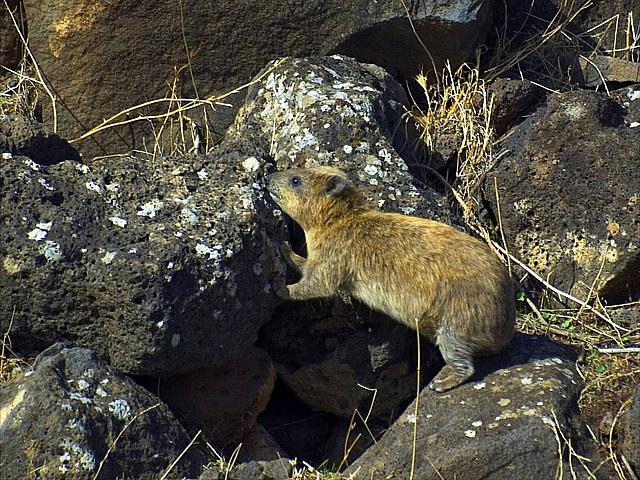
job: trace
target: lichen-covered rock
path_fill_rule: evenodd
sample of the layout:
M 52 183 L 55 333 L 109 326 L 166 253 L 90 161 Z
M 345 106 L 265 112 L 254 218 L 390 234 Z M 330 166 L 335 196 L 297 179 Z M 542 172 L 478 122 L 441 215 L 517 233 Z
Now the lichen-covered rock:
M 7 115 L 0 115 L 0 153 L 9 153 L 13 155 L 25 155 L 41 165 L 47 165 L 69 160 L 80 161 L 80 155 L 68 142 L 49 130 L 47 127 L 20 114 L 11 114 Z
M 52 479 L 72 478 L 76 479 L 115 478 L 155 479 L 160 477 L 188 445 L 190 438 L 168 408 L 158 399 L 113 368 L 98 360 L 92 351 L 67 344 L 57 343 L 38 356 L 32 369 L 8 383 L 0 385 L 0 396 L 2 400 L 2 414 L 0 418 L 0 459 L 3 480 L 20 480 L 33 477 Z M 203 458 L 197 448 L 192 446 L 172 469 L 169 478 L 182 478 L 186 475 L 197 476 L 201 470 Z
M 357 408 L 361 412 L 371 411 L 372 416 L 389 415 L 405 406 L 415 394 L 416 376 L 416 336 L 414 332 L 392 320 L 363 306 L 334 308 L 330 312 L 319 303 L 311 307 L 306 303 L 297 303 L 278 308 L 273 320 L 267 323 L 260 333 L 260 345 L 269 351 L 275 363 L 280 378 L 298 398 L 313 410 L 325 412 L 349 419 Z M 422 371 L 436 371 L 438 359 L 428 344 L 424 342 L 423 362 Z M 334 304 L 342 305 L 337 299 Z
M 488 176 L 485 186 L 485 196 L 495 214 L 500 210 L 504 233 L 511 252 L 561 289 L 585 298 L 596 278 L 595 287 L 609 303 L 621 303 L 640 295 L 640 163 L 640 118 L 632 106 L 640 103 L 640 90 L 636 87 L 623 90 L 616 98 L 595 92 L 577 91 L 550 95 L 545 103 L 535 114 L 515 128 L 505 146 L 510 152 Z M 500 202 L 498 207 L 494 190 L 494 178 L 497 182 Z
M 243 352 L 254 343 L 259 329 L 270 317 L 277 302 L 271 283 L 279 279 L 284 266 L 273 243 L 283 228 L 272 230 L 277 221 L 260 183 L 263 152 L 251 145 L 240 142 L 221 146 L 214 155 L 188 158 L 115 157 L 96 162 L 91 167 L 70 161 L 44 167 L 23 156 L 0 162 L 0 315 L 3 332 L 11 319 L 14 345 L 39 347 L 60 337 L 91 348 L 123 372 L 165 377 L 219 364 Z
M 560 462 L 564 472 L 562 478 L 572 478 L 570 471 L 575 471 L 575 478 L 589 478 L 575 456 L 570 467 L 568 456 L 558 457 L 558 441 L 564 446 L 562 435 L 569 441 L 574 452 L 594 459 L 586 431 L 579 415 L 576 403 L 581 390 L 581 380 L 575 368 L 574 356 L 566 349 L 541 337 L 531 337 L 519 334 L 508 348 L 497 356 L 479 360 L 473 381 L 443 394 L 424 388 L 420 394 L 418 412 L 415 416 L 415 402 L 410 405 L 379 441 L 350 466 L 346 473 L 358 472 L 358 478 L 409 478 L 411 469 L 413 429 L 417 421 L 416 456 L 414 478 L 426 479 L 455 478 L 461 480 L 517 478 L 524 480 L 556 478 Z
M 450 222 L 451 218 L 444 198 L 423 184 L 417 187 L 415 178 L 410 174 L 417 138 L 412 136 L 411 127 L 403 118 L 408 101 L 402 87 L 383 69 L 374 65 L 361 64 L 350 58 L 336 55 L 332 57 L 318 57 L 302 59 L 285 59 L 262 81 L 252 86 L 234 124 L 227 133 L 229 138 L 248 138 L 270 152 L 279 170 L 297 166 L 330 165 L 337 166 L 351 175 L 356 184 L 364 189 L 366 197 L 375 205 L 385 210 L 425 216 Z
M 365 62 L 376 63 L 411 80 L 423 65 L 430 69 L 429 58 L 422 44 L 429 48 L 439 68 L 448 60 L 455 66 L 471 57 L 490 27 L 494 1 L 471 0 L 407 2 L 411 19 L 401 2 L 361 0 L 307 0 L 293 3 L 289 0 L 274 0 L 265 5 L 235 0 L 221 0 L 211 3 L 164 0 L 125 0 L 121 2 L 74 0 L 48 0 L 44 9 L 41 0 L 24 0 L 29 26 L 29 45 L 57 96 L 64 100 L 65 108 L 57 107 L 61 135 L 73 138 L 125 108 L 164 96 L 175 75 L 176 65 L 191 65 L 180 72 L 178 97 L 203 97 L 235 88 L 243 84 L 269 61 L 280 56 L 298 56 L 341 52 Z M 144 133 L 128 125 L 103 131 L 81 143 L 79 148 L 85 156 L 110 154 L 141 147 Z M 229 109 L 222 107 L 208 116 L 224 115 Z M 51 120 L 51 111 L 44 98 L 47 120 Z M 123 88 L 123 71 L 127 72 L 127 87 Z
M 255 426 L 257 417 L 264 409 L 271 396 L 275 380 L 276 372 L 268 355 L 261 349 L 254 348 L 216 368 L 201 369 L 187 374 L 164 379 L 161 384 L 160 396 L 185 423 L 202 430 L 212 444 L 218 448 L 228 448 L 232 450 L 242 441 L 244 436 Z

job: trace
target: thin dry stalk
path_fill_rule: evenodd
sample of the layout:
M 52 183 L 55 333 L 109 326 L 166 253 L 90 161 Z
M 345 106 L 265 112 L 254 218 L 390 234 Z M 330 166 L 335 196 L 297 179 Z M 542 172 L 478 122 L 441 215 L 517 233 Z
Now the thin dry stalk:
M 130 419 L 125 425 L 110 445 L 100 463 L 96 472 L 93 477 L 93 480 L 98 479 L 102 468 L 104 464 L 115 447 L 118 441 L 131 424 L 143 415 L 156 408 L 161 404 L 157 403 L 139 412 Z

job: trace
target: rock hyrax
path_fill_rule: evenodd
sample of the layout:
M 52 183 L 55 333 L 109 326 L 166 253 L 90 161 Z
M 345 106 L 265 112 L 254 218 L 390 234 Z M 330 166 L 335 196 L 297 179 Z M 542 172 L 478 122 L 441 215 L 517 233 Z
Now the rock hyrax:
M 503 265 L 484 243 L 446 224 L 421 218 L 392 213 L 385 213 L 371 208 L 362 194 L 348 179 L 344 172 L 330 167 L 291 169 L 268 176 L 268 188 L 275 202 L 304 229 L 308 254 L 307 259 L 295 254 L 286 242 L 280 248 L 287 262 L 301 274 L 301 280 L 279 295 L 295 300 L 329 297 L 343 290 L 372 308 L 382 312 L 425 335 L 438 346 L 446 364 L 429 385 L 436 391 L 448 390 L 468 380 L 474 373 L 473 356 L 496 353 L 505 347 L 513 336 L 515 317 L 515 302 L 511 280 Z

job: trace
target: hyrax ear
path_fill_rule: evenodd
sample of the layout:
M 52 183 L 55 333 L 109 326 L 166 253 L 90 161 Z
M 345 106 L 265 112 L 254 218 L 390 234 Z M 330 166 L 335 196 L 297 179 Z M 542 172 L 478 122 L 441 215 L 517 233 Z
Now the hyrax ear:
M 341 176 L 337 175 L 332 175 L 327 178 L 325 188 L 326 193 L 331 196 L 336 196 L 343 192 L 347 185 L 347 180 Z

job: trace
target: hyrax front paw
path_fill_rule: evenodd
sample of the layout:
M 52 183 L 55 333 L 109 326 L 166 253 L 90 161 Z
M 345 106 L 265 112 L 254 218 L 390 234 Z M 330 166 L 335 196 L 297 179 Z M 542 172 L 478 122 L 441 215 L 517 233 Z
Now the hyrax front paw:
M 277 282 L 274 286 L 273 290 L 276 295 L 280 298 L 286 300 L 290 300 L 291 298 L 289 290 L 287 285 L 283 282 Z

